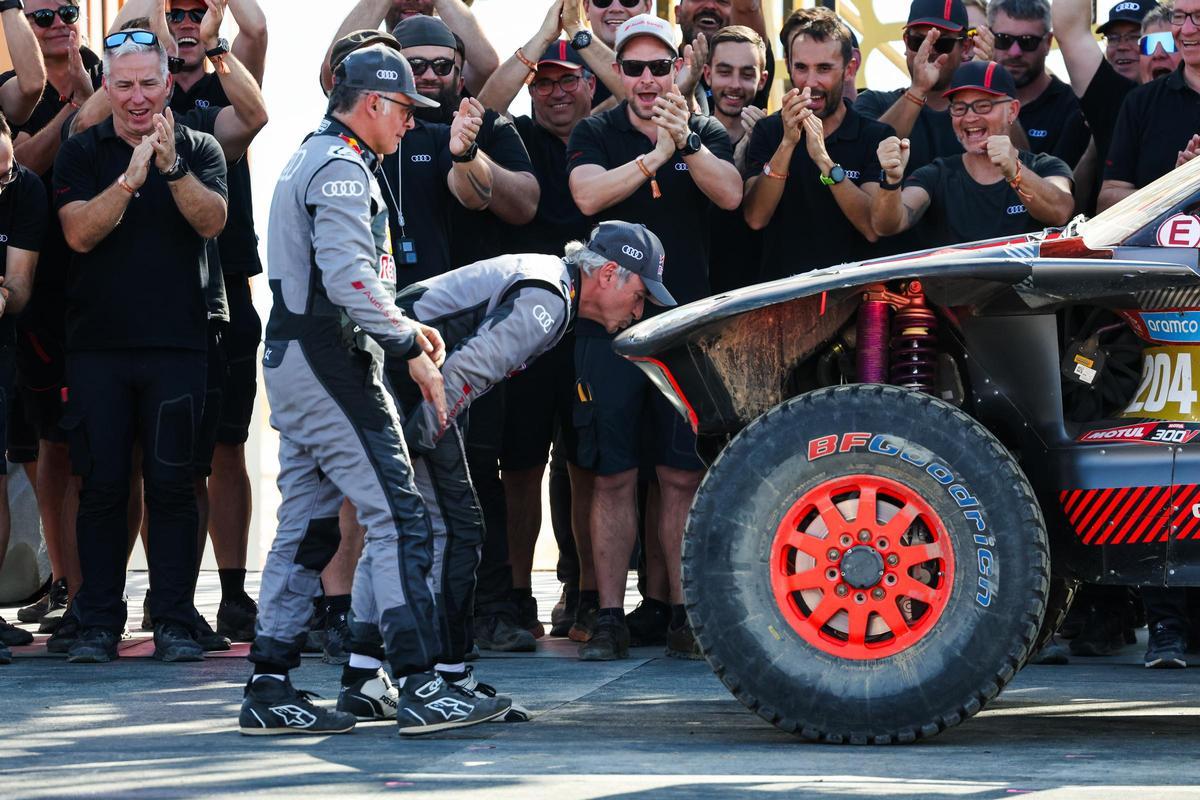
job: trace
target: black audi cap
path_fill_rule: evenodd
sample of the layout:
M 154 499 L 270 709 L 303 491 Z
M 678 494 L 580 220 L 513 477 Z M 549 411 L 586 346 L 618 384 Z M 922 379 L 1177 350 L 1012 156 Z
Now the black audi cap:
M 910 9 L 906 27 L 918 25 L 929 25 L 950 32 L 956 33 L 964 31 L 968 25 L 968 18 L 964 3 L 960 0 L 913 0 Z
M 403 48 L 422 46 L 437 46 L 451 48 L 465 56 L 463 43 L 441 19 L 427 15 L 413 15 L 403 20 L 393 29 L 392 34 L 400 43 Z
M 383 44 L 376 44 L 350 52 L 338 65 L 334 72 L 335 83 L 354 89 L 379 92 L 393 92 L 405 95 L 415 106 L 433 108 L 439 107 L 439 103 L 424 97 L 416 89 L 412 69 L 405 58 L 397 51 Z
M 662 282 L 665 260 L 665 253 L 660 239 L 644 225 L 620 221 L 607 221 L 601 223 L 594 229 L 587 245 L 588 249 L 612 261 L 641 278 L 653 303 L 660 306 L 673 306 L 678 304 Z
M 1155 0 L 1124 0 L 1117 4 L 1110 10 L 1108 20 L 1096 29 L 1097 33 L 1104 34 L 1112 23 L 1123 22 L 1129 22 L 1140 26 L 1143 19 L 1151 10 L 1157 8 L 1158 4 Z
M 970 89 L 978 90 L 992 95 L 1015 98 L 1016 94 L 1015 82 L 1006 68 L 997 63 L 974 60 L 963 64 L 955 70 L 949 87 L 944 93 L 944 97 L 950 97 L 957 92 Z

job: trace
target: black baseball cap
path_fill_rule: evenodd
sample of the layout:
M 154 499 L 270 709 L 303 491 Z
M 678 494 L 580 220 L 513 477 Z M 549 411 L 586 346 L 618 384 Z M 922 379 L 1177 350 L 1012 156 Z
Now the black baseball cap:
M 964 31 L 968 25 L 968 18 L 964 3 L 960 0 L 913 0 L 905 28 L 917 25 L 929 25 L 945 31 L 956 33 Z
M 619 221 L 607 221 L 599 224 L 593 230 L 587 246 L 589 250 L 610 260 L 641 278 L 653 303 L 660 306 L 674 306 L 678 304 L 662 282 L 666 254 L 658 237 L 643 225 Z
M 353 51 L 376 44 L 383 44 L 399 52 L 400 48 L 399 43 L 391 34 L 374 29 L 363 29 L 349 33 L 335 41 L 330 52 L 330 68 L 334 69 Z
M 996 96 L 1015 98 L 1016 94 L 1015 82 L 1006 68 L 995 62 L 973 60 L 963 64 L 955 70 L 949 88 L 943 93 L 946 98 L 962 90 L 974 89 Z
M 334 84 L 365 91 L 392 92 L 403 94 L 416 106 L 430 108 L 439 107 L 439 103 L 422 96 L 416 89 L 412 70 L 406 59 L 397 51 L 383 44 L 376 44 L 349 52 L 334 70 Z
M 1151 10 L 1157 8 L 1158 4 L 1155 0 L 1123 0 L 1110 9 L 1108 20 L 1102 25 L 1097 27 L 1096 32 L 1103 35 L 1113 23 L 1122 22 L 1129 22 L 1140 26 L 1143 19 Z
M 403 48 L 422 46 L 439 46 L 453 49 L 465 57 L 465 49 L 462 42 L 441 19 L 426 15 L 413 15 L 403 20 L 393 29 L 392 34 L 400 43 Z
M 552 43 L 538 59 L 537 64 L 539 68 L 545 65 L 557 65 L 568 69 L 581 70 L 585 69 L 586 65 L 581 56 L 575 49 L 568 40 L 560 39 Z

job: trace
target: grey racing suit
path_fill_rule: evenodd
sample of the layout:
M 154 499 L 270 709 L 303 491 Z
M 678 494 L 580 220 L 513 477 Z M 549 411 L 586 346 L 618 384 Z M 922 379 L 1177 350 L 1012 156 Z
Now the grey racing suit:
M 299 148 L 281 174 L 272 202 L 268 239 L 269 280 L 273 295 L 263 365 L 272 425 L 280 434 L 278 530 L 263 571 L 257 631 L 249 659 L 262 666 L 295 668 L 321 573 L 339 545 L 338 512 L 343 494 L 351 499 L 368 533 L 353 583 L 352 610 L 356 622 L 382 634 L 382 649 L 397 677 L 420 672 L 432 666 L 440 646 L 431 582 L 432 534 L 413 477 L 394 401 L 382 383 L 382 355 L 386 353 L 401 364 L 420 354 L 412 322 L 396 306 L 385 280 L 394 276 L 385 205 L 373 174 L 377 156 L 360 146 L 350 130 L 330 118 Z
M 405 418 L 405 436 L 413 450 L 417 485 L 423 497 L 434 533 L 433 581 L 439 612 L 443 650 L 438 661 L 448 664 L 461 663 L 470 640 L 476 571 L 484 538 L 484 520 L 469 475 L 460 424 L 473 401 L 553 347 L 567 331 L 574 316 L 577 273 L 560 258 L 547 255 L 509 255 L 478 262 L 402 289 L 396 303 L 410 316 L 437 328 L 446 342 L 447 357 L 442 369 L 450 420 L 440 429 L 435 412 L 409 377 L 402 361 L 388 358 L 387 373 Z

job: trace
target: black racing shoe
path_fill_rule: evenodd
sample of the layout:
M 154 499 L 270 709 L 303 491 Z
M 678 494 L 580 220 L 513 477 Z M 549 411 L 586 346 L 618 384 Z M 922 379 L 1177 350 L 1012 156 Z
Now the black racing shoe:
M 0 618 L 0 644 L 10 647 L 19 646 L 24 646 L 32 643 L 34 639 L 33 634 L 23 629 L 14 626 L 8 623 L 2 618 Z
M 1186 636 L 1181 630 L 1167 623 L 1157 622 L 1150 630 L 1148 646 L 1144 659 L 1144 667 L 1164 669 L 1185 668 L 1187 664 L 1185 655 L 1187 648 Z
M 492 722 L 522 722 L 529 721 L 532 716 L 528 710 L 523 707 L 512 702 L 510 698 L 504 695 L 498 695 L 497 690 L 491 685 L 481 682 L 474 676 L 472 667 L 467 666 L 463 673 L 438 672 L 444 680 L 481 698 L 497 698 L 503 700 L 507 699 L 512 704 L 504 716 L 496 718 Z
M 667 632 L 667 644 L 665 653 L 666 657 L 693 660 L 702 660 L 703 656 L 697 643 L 690 623 L 685 623 L 677 628 L 669 628 Z
M 517 610 L 517 625 L 531 634 L 535 640 L 545 636 L 545 627 L 538 617 L 538 608 L 536 599 L 532 595 L 520 594 L 513 592 L 512 598 Z
M 54 654 L 68 654 L 71 647 L 80 634 L 81 628 L 79 623 L 75 616 L 68 610 L 61 623 L 50 637 L 46 641 L 47 652 Z
M 194 638 L 204 652 L 222 652 L 231 650 L 231 643 L 228 638 L 214 631 L 211 626 L 203 616 L 197 613 L 196 617 Z
M 318 707 L 310 701 L 316 694 L 293 687 L 290 681 L 267 676 L 260 676 L 249 683 L 244 691 L 244 699 L 239 716 L 239 731 L 245 735 L 270 735 L 293 734 L 321 735 L 345 733 L 352 731 L 356 723 L 355 716 L 346 712 Z
M 661 645 L 666 644 L 668 627 L 671 619 L 671 607 L 667 604 L 652 598 L 646 598 L 634 610 L 625 617 L 630 634 L 630 647 L 644 646 Z
M 475 641 L 480 649 L 507 652 L 536 652 L 536 640 L 533 634 L 513 622 L 503 614 L 491 614 L 475 617 L 473 628 Z
M 171 663 L 203 661 L 204 657 L 204 650 L 186 627 L 174 622 L 165 622 L 155 627 L 154 634 L 155 651 L 153 657 L 158 660 Z
M 118 658 L 118 645 L 120 637 L 114 632 L 108 629 L 96 627 L 90 627 L 81 630 L 71 643 L 68 650 L 68 661 L 72 663 L 106 663 Z
M 402 736 L 421 735 L 478 724 L 502 717 L 510 710 L 511 702 L 508 698 L 494 697 L 481 697 L 456 685 L 448 683 L 435 673 L 421 673 L 408 676 L 401 691 L 397 717 L 399 732 Z
M 559 600 L 551 611 L 551 623 L 550 636 L 555 637 L 566 637 L 575 621 L 575 614 L 579 601 L 579 593 L 577 589 L 569 589 L 564 586 Z
M 329 609 L 326 614 L 326 625 L 322 659 L 326 664 L 343 665 L 348 663 L 350 658 L 351 636 L 347 617 L 349 612 L 340 612 Z
M 12 655 L 9 649 L 4 645 L 0 643 L 0 665 L 10 664 L 12 661 Z
M 349 685 L 340 687 L 336 710 L 353 714 L 357 720 L 371 721 L 396 719 L 399 696 L 399 692 L 386 672 L 381 667 L 373 675 L 364 677 Z
M 583 661 L 604 661 L 628 658 L 630 636 L 628 628 L 623 618 L 607 614 L 597 617 L 590 639 L 579 647 L 579 659 Z
M 254 600 L 244 594 L 241 598 L 222 599 L 216 617 L 217 621 L 216 632 L 232 641 L 241 642 L 250 642 L 254 640 L 258 609 Z

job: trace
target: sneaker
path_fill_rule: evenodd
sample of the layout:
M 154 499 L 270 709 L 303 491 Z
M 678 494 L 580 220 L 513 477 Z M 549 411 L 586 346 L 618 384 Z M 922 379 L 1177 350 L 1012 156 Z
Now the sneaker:
M 626 623 L 630 633 L 630 646 L 649 646 L 666 644 L 667 632 L 671 617 L 671 609 L 669 605 L 648 597 L 639 603 L 635 610 L 626 615 Z
M 421 735 L 456 728 L 470 726 L 504 716 L 511 706 L 511 701 L 506 698 L 494 697 L 481 697 L 456 685 L 447 683 L 438 674 L 420 673 L 408 676 L 400 693 L 400 703 L 397 716 L 400 735 Z
M 362 678 L 350 685 L 340 687 L 337 706 L 338 711 L 352 714 L 356 719 L 370 721 L 396 719 L 399 692 L 385 671 L 381 668 L 372 676 Z
M 14 626 L 8 623 L 2 618 L 0 618 L 0 644 L 10 647 L 19 646 L 24 646 L 32 643 L 34 639 L 33 634 L 23 629 Z
M 1162 669 L 1183 668 L 1187 666 L 1185 655 L 1187 645 L 1186 638 L 1183 632 L 1167 623 L 1159 622 L 1152 626 L 1150 632 L 1148 646 L 1144 659 L 1145 667 Z
M 348 664 L 350 658 L 351 636 L 347 618 L 348 612 L 337 612 L 327 609 L 326 616 L 326 627 L 322 652 L 322 661 L 328 664 L 339 665 Z
M 493 686 L 479 681 L 474 675 L 472 667 L 467 667 L 464 673 L 438 673 L 444 680 L 481 698 L 496 698 L 509 701 L 511 705 L 508 711 L 504 716 L 496 718 L 491 721 L 498 722 L 523 722 L 531 720 L 531 715 L 525 708 L 514 703 L 507 696 L 499 695 Z
M 530 633 L 536 640 L 545 636 L 545 629 L 538 617 L 537 601 L 532 595 L 518 594 L 514 592 L 512 597 L 517 609 L 518 625 Z
M 190 631 L 178 623 L 172 622 L 165 622 L 155 627 L 154 636 L 155 651 L 153 657 L 158 660 L 170 663 L 191 662 L 204 660 L 204 650 L 194 637 Z
M 579 593 L 577 589 L 569 589 L 564 586 L 559 600 L 553 608 L 551 614 L 551 623 L 550 636 L 555 637 L 566 637 L 575 620 L 575 615 L 579 600 Z
M 603 661 L 623 659 L 628 657 L 630 634 L 624 619 L 609 614 L 597 618 L 589 640 L 582 644 L 579 649 L 579 659 L 583 661 Z
M 241 598 L 222 599 L 217 614 L 217 623 L 216 632 L 232 641 L 245 642 L 254 641 L 258 608 L 254 600 L 244 594 Z
M 667 643 L 665 653 L 666 657 L 694 660 L 703 660 L 703 655 L 696 640 L 690 623 L 686 623 L 677 628 L 670 628 L 667 632 Z
M 244 699 L 239 716 L 239 731 L 245 735 L 264 735 L 297 734 L 322 735 L 352 732 L 356 722 L 354 715 L 346 712 L 321 708 L 311 703 L 314 693 L 294 688 L 289 679 L 281 680 L 271 677 L 260 677 L 250 681 L 244 691 Z
M 80 631 L 70 645 L 68 651 L 68 661 L 72 663 L 105 663 L 118 658 L 118 648 L 119 636 L 111 630 L 97 627 L 89 627 Z
M 1039 651 L 1031 656 L 1029 663 L 1037 665 L 1067 665 L 1069 661 L 1069 650 L 1056 633 L 1045 643 Z
M 576 614 L 572 625 L 568 632 L 568 636 L 570 640 L 583 643 L 590 640 L 596 621 L 596 613 L 598 609 L 598 601 L 585 601 L 581 599 L 576 609 Z
M 71 647 L 80 634 L 80 625 L 75 616 L 68 611 L 63 618 L 61 623 L 55 631 L 46 641 L 46 648 L 48 653 L 57 654 L 68 654 Z
M 231 643 L 229 639 L 213 630 L 211 626 L 203 616 L 197 612 L 195 626 L 195 639 L 204 652 L 222 652 L 231 650 Z
M 1125 646 L 1122 621 L 1105 611 L 1092 611 L 1086 619 L 1079 633 L 1070 643 L 1070 655 L 1082 657 L 1104 657 L 1113 655 Z
M 508 652 L 536 652 L 536 641 L 532 633 L 517 625 L 500 613 L 475 617 L 473 630 L 476 643 L 481 650 L 488 650 Z
M 51 584 L 46 594 L 34 603 L 19 610 L 17 614 L 18 620 L 23 623 L 32 624 L 40 623 L 42 619 L 51 607 L 53 597 L 57 592 L 61 598 L 61 605 L 65 608 L 67 592 L 65 579 L 60 579 Z
M 4 645 L 0 643 L 0 665 L 10 664 L 12 661 L 11 651 Z

